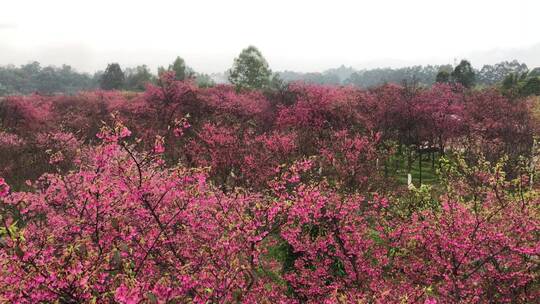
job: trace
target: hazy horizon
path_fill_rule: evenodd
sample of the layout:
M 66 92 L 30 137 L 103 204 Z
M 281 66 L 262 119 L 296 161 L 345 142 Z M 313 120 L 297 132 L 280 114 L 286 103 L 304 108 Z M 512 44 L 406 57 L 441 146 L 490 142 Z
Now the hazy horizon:
M 451 64 L 462 58 L 469 59 L 476 68 L 502 61 L 515 59 L 532 67 L 540 66 L 540 41 L 537 34 L 538 25 L 535 16 L 540 9 L 540 2 L 523 0 L 517 5 L 509 6 L 510 1 L 476 1 L 472 3 L 462 0 L 441 4 L 434 1 L 354 1 L 334 1 L 330 4 L 319 1 L 298 1 L 291 3 L 282 0 L 255 4 L 249 1 L 202 1 L 192 2 L 164 1 L 116 1 L 112 4 L 102 0 L 88 2 L 59 0 L 52 3 L 32 0 L 13 3 L 5 3 L 0 14 L 0 65 L 14 64 L 18 65 L 37 60 L 44 65 L 70 65 L 79 71 L 92 73 L 105 68 L 108 62 L 119 62 L 124 68 L 145 64 L 155 71 L 158 66 L 170 64 L 176 56 L 182 56 L 194 70 L 206 73 L 217 73 L 227 70 L 241 50 L 249 45 L 257 45 L 274 71 L 318 72 L 343 65 L 355 68 L 398 67 L 422 64 Z

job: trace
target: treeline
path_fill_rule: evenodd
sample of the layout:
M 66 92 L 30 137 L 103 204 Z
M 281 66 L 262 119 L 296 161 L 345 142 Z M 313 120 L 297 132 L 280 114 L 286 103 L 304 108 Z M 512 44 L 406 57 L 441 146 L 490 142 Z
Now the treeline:
M 209 75 L 195 72 L 181 57 L 177 57 L 168 67 L 159 67 L 154 74 L 147 65 L 123 68 L 119 63 L 110 63 L 104 71 L 98 71 L 92 75 L 78 72 L 68 65 L 60 67 L 49 66 L 43 67 L 37 61 L 18 67 L 11 65 L 0 67 L 0 96 L 35 93 L 46 94 L 64 93 L 71 94 L 75 92 L 100 88 L 106 90 L 115 89 L 133 91 L 143 91 L 148 83 L 156 84 L 159 76 L 168 71 L 174 72 L 177 80 L 191 79 L 201 87 L 209 87 L 222 82 L 233 84 L 244 81 L 237 75 L 247 74 L 248 78 L 258 80 L 248 86 L 259 89 L 264 88 L 279 88 L 288 83 L 300 81 L 310 84 L 337 85 L 351 85 L 363 88 L 371 88 L 390 83 L 402 84 L 407 83 L 428 87 L 437 82 L 458 82 L 467 87 L 480 87 L 499 86 L 507 95 L 514 96 L 540 95 L 540 68 L 529 69 L 527 65 L 516 60 L 502 62 L 492 65 L 485 65 L 480 69 L 474 68 L 469 61 L 463 60 L 457 65 L 422 65 L 399 68 L 381 68 L 357 70 L 353 68 L 342 66 L 319 73 L 303 73 L 290 71 L 272 72 L 258 48 L 251 46 L 242 51 L 230 70 L 223 73 Z
M 39 62 L 32 62 L 18 67 L 13 65 L 0 66 L 0 96 L 17 95 L 22 95 L 35 93 L 48 95 L 57 94 L 73 94 L 78 92 L 99 89 L 109 90 L 114 89 L 133 91 L 143 91 L 147 83 L 156 83 L 159 75 L 166 71 L 174 71 L 177 76 L 177 80 L 184 80 L 190 78 L 195 79 L 200 86 L 211 86 L 213 82 L 208 75 L 196 73 L 190 67 L 186 66 L 183 59 L 178 57 L 168 68 L 159 67 L 157 75 L 151 72 L 149 68 L 145 65 L 123 68 L 117 63 L 108 64 L 105 71 L 98 71 L 92 75 L 88 73 L 82 73 L 77 71 L 69 65 L 62 65 L 62 67 L 48 66 L 43 67 Z
M 12 65 L 0 66 L 0 96 L 22 94 L 28 94 L 36 92 L 47 94 L 58 93 L 58 92 L 71 94 L 79 91 L 93 89 L 97 88 L 97 75 L 93 75 L 78 72 L 68 65 L 64 65 L 61 67 L 50 66 L 42 67 L 39 62 L 33 62 L 17 67 Z
M 302 81 L 315 84 L 348 85 L 353 85 L 364 88 L 370 88 L 379 86 L 388 83 L 394 83 L 413 82 L 425 86 L 431 86 L 438 81 L 438 76 L 444 80 L 444 75 L 446 75 L 448 80 L 457 66 L 447 65 L 418 65 L 400 68 L 383 68 L 356 70 L 350 67 L 341 66 L 335 69 L 330 69 L 321 73 L 302 73 L 289 71 L 279 72 L 282 79 L 288 82 L 293 81 Z M 474 74 L 472 84 L 483 87 L 488 86 L 499 85 L 508 77 L 518 75 L 520 76 L 527 75 L 534 78 L 540 76 L 540 68 L 529 69 L 526 64 L 514 60 L 512 61 L 505 61 L 492 65 L 485 65 L 480 69 L 474 68 L 469 62 L 465 61 L 468 69 Z

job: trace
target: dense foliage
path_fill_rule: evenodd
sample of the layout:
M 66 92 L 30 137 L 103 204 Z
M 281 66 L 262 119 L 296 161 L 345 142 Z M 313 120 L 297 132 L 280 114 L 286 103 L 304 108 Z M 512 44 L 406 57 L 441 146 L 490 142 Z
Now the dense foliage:
M 264 58 L 259 50 L 255 46 L 250 46 L 243 50 L 238 57 L 234 59 L 233 66 L 229 72 L 229 82 L 238 88 L 247 89 L 260 89 L 269 87 L 272 73 L 265 58 Z
M 494 89 L 471 91 L 457 84 L 440 83 L 430 87 L 387 85 L 370 90 L 294 83 L 275 91 L 242 90 L 222 85 L 202 89 L 191 81 L 178 81 L 175 74 L 164 72 L 156 85 L 148 84 L 144 93 L 124 93 L 116 91 L 94 91 L 71 96 L 13 96 L 0 102 L 0 221 L 0 300 L 15 303 L 376 303 L 533 303 L 540 295 L 540 215 L 537 177 L 538 100 L 510 98 Z M 400 158 L 409 173 L 415 161 L 428 157 L 440 174 L 437 184 L 401 184 L 396 178 Z
M 37 62 L 33 62 L 19 67 L 11 66 L 0 66 L 0 96 L 8 95 L 27 94 L 38 92 L 45 94 L 49 94 L 61 92 L 66 93 L 74 93 L 83 90 L 95 89 L 97 86 L 97 80 L 90 75 L 76 72 L 70 65 L 64 65 L 60 67 L 49 66 L 43 67 Z
M 116 63 L 112 72 L 97 71 L 94 75 L 79 73 L 66 65 L 59 68 L 53 66 L 41 67 L 39 63 L 35 62 L 18 67 L 12 66 L 0 67 L 0 96 L 37 93 L 44 94 L 66 93 L 70 94 L 95 88 L 108 89 L 112 88 L 133 91 L 144 91 L 146 84 L 151 83 L 156 84 L 162 74 L 166 72 L 174 72 L 176 80 L 194 79 L 200 87 L 209 87 L 217 84 L 230 83 L 238 87 L 259 89 L 264 88 L 279 88 L 285 83 L 304 82 L 308 84 L 335 85 L 352 85 L 362 88 L 372 88 L 391 83 L 401 84 L 406 83 L 415 83 L 421 86 L 428 87 L 436 83 L 457 82 L 467 87 L 475 85 L 479 87 L 500 86 L 510 95 L 528 96 L 540 94 L 540 68 L 535 68 L 530 71 L 526 64 L 515 61 L 505 61 L 491 65 L 485 65 L 479 69 L 472 67 L 468 61 L 464 67 L 461 63 L 455 65 L 422 65 L 396 68 L 355 69 L 351 67 L 342 66 L 320 72 L 312 72 L 306 73 L 287 71 L 272 73 L 266 60 L 258 49 L 252 46 L 243 50 L 235 60 L 231 69 L 223 73 L 215 73 L 211 75 L 195 72 L 181 57 L 177 57 L 168 67 L 158 67 L 157 73 L 153 73 L 145 64 L 134 67 L 121 67 Z
M 125 75 L 118 63 L 110 63 L 107 67 L 100 79 L 100 87 L 105 90 L 120 89 L 124 87 Z

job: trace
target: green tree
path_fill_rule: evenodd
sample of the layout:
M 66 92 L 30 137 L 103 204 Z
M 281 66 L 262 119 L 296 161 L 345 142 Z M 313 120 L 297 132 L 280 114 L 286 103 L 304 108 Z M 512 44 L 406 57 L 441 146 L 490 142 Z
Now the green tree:
M 169 65 L 169 71 L 173 71 L 176 75 L 175 79 L 178 80 L 185 80 L 187 77 L 187 68 L 184 59 L 178 56 L 175 60 L 172 65 Z
M 196 73 L 195 75 L 195 79 L 198 86 L 202 88 L 211 87 L 215 86 L 215 82 L 214 81 L 208 74 L 200 73 Z
M 158 67 L 158 77 L 161 77 L 162 74 L 166 72 L 174 72 L 176 81 L 177 80 L 181 80 L 180 81 L 190 78 L 194 77 L 195 75 L 194 71 L 188 66 L 186 64 L 183 58 L 177 56 L 173 63 L 169 65 L 167 69 L 166 70 L 163 66 Z
M 136 90 L 141 91 L 145 89 L 146 84 L 154 80 L 154 75 L 152 75 L 146 65 L 138 66 L 136 68 L 126 69 L 126 88 L 130 90 Z
M 110 63 L 107 67 L 100 80 L 100 87 L 105 90 L 109 90 L 120 89 L 124 86 L 125 76 L 123 72 L 118 63 Z
M 250 46 L 243 50 L 238 57 L 234 59 L 233 67 L 229 71 L 229 81 L 239 89 L 254 89 L 269 88 L 271 81 L 272 71 L 270 70 L 267 62 L 258 49 L 254 46 Z
M 503 61 L 493 65 L 484 65 L 481 69 L 476 76 L 476 82 L 480 84 L 487 85 L 494 85 L 503 81 L 505 77 L 513 73 L 519 75 L 527 72 L 528 68 L 526 64 L 518 62 L 516 59 L 512 61 Z
M 271 89 L 280 91 L 285 89 L 287 86 L 286 82 L 282 79 L 278 73 L 274 73 L 271 78 L 270 83 L 270 87 Z
M 441 83 L 448 83 L 450 80 L 450 74 L 448 71 L 444 70 L 441 70 L 437 73 L 436 78 L 436 82 Z
M 515 97 L 518 95 L 519 87 L 520 80 L 521 80 L 519 75 L 514 73 L 509 73 L 504 79 L 501 84 L 501 88 L 505 95 L 509 96 L 510 97 Z
M 540 77 L 528 77 L 524 82 L 524 83 L 520 89 L 520 95 L 525 96 L 536 95 L 540 95 Z
M 474 85 L 476 76 L 474 70 L 469 61 L 465 60 L 462 60 L 459 65 L 457 65 L 451 75 L 453 80 L 454 81 L 461 84 L 466 88 L 470 88 Z
M 529 72 L 528 77 L 540 77 L 540 67 L 537 67 L 535 68 Z

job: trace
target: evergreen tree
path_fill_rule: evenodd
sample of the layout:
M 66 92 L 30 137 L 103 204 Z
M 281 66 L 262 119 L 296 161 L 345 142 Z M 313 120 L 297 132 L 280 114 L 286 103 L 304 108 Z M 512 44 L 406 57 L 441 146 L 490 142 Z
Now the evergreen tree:
M 470 88 L 474 85 L 475 81 L 475 74 L 474 70 L 469 61 L 465 60 L 462 60 L 459 65 L 457 65 L 451 75 L 453 80 L 454 81 L 461 84 L 466 88 Z
M 100 87 L 105 90 L 111 90 L 120 89 L 124 86 L 125 76 L 123 72 L 118 63 L 110 63 L 107 67 L 100 80 Z
M 233 66 L 229 73 L 229 81 L 239 89 L 256 89 L 267 88 L 270 86 L 272 73 L 267 62 L 258 49 L 254 46 L 250 46 L 243 50 L 237 58 L 235 58 Z
M 540 77 L 540 67 L 537 67 L 535 68 L 529 72 L 528 77 Z
M 529 77 L 520 89 L 520 93 L 522 96 L 539 95 L 540 95 L 540 77 Z
M 436 76 L 436 82 L 441 83 L 448 83 L 450 80 L 450 74 L 448 71 L 442 70 L 438 72 Z
M 185 80 L 187 77 L 187 68 L 184 59 L 178 56 L 175 60 L 171 66 L 170 64 L 168 70 L 174 72 L 176 76 L 175 79 L 178 80 Z
M 154 77 L 150 72 L 146 65 L 142 65 L 135 68 L 126 69 L 126 88 L 130 90 L 136 90 L 141 91 L 145 89 L 146 84 L 153 81 Z

